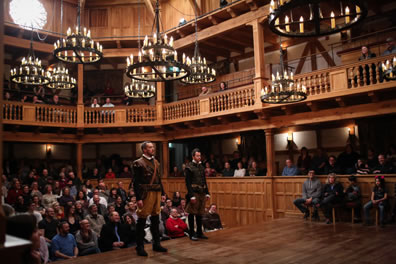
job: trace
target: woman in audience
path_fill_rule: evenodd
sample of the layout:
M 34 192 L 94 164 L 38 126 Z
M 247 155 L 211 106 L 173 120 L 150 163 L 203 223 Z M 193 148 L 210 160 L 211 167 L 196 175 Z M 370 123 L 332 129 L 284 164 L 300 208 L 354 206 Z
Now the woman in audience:
M 120 178 L 128 178 L 128 179 L 132 177 L 132 174 L 131 174 L 129 166 L 125 166 L 124 165 L 123 170 L 120 174 Z
M 52 186 L 48 184 L 47 184 L 44 189 L 45 194 L 43 195 L 42 200 L 42 205 L 46 208 L 52 207 L 52 204 L 55 202 L 57 202 L 57 197 L 52 192 Z
M 257 176 L 259 175 L 259 171 L 257 167 L 257 164 L 254 160 L 251 164 L 251 166 L 249 168 L 248 173 L 249 171 L 249 176 Z
M 113 187 L 114 188 L 111 188 L 109 196 L 107 202 L 108 200 L 108 204 L 113 203 L 115 203 L 117 199 L 118 196 L 117 189 Z
M 64 212 L 63 208 L 61 208 L 60 204 L 58 202 L 54 202 L 52 205 L 53 211 L 54 209 L 55 218 L 59 220 L 63 219 L 64 217 Z
M 36 181 L 32 183 L 31 188 L 31 193 L 30 193 L 32 197 L 36 195 L 37 196 L 38 196 L 41 201 L 42 196 L 43 196 L 39 189 L 39 186 L 37 181 Z
M 357 162 L 355 166 L 356 172 L 356 174 L 369 174 L 370 172 L 370 170 L 365 160 L 360 158 Z
M 242 162 L 238 162 L 237 164 L 237 168 L 234 172 L 234 177 L 244 177 L 246 174 L 246 170 L 247 169 L 243 168 L 243 166 Z
M 125 214 L 123 217 L 123 222 L 124 222 L 126 227 L 125 229 L 127 233 L 126 236 L 128 239 L 127 243 L 127 247 L 130 247 L 135 245 L 136 243 L 136 223 L 134 218 L 129 214 Z
M 211 163 L 207 162 L 205 164 L 205 177 L 214 177 L 216 176 L 216 172 L 212 167 L 211 169 L 210 164 Z
M 219 91 L 223 91 L 227 90 L 227 86 L 225 82 L 221 82 L 219 85 Z
M 31 198 L 29 186 L 27 185 L 23 185 L 22 190 L 23 190 L 22 195 L 24 199 L 24 204 L 26 205 L 30 202 Z
M 385 208 L 387 204 L 388 195 L 387 191 L 385 187 L 385 180 L 384 176 L 376 176 L 375 179 L 375 185 L 371 194 L 371 200 L 364 205 L 365 221 L 364 225 L 370 225 L 370 209 L 374 207 L 378 207 L 380 216 L 380 227 L 384 227 Z
M 310 156 L 307 148 L 306 147 L 302 147 L 300 152 L 300 156 L 298 157 L 297 166 L 298 167 L 301 174 L 303 175 L 307 175 L 309 168 L 310 170 L 311 162 L 311 156 Z
M 344 190 L 346 203 L 351 208 L 353 207 L 355 210 L 355 219 L 356 221 L 360 221 L 361 217 L 361 192 L 360 188 L 357 184 L 357 177 L 352 175 L 348 177 L 349 183 L 349 187 Z
M 22 195 L 18 195 L 16 202 L 13 206 L 15 210 L 16 214 L 23 213 L 25 213 L 27 210 L 27 205 L 25 203 L 24 197 Z
M 115 174 L 112 170 L 112 168 L 109 168 L 108 171 L 105 176 L 106 179 L 112 179 L 116 178 L 115 175 Z
M 342 202 L 344 193 L 343 191 L 343 187 L 341 183 L 337 182 L 336 175 L 334 174 L 329 174 L 327 180 L 327 182 L 323 188 L 323 199 L 320 205 L 323 209 L 326 224 L 330 224 L 331 222 L 330 217 L 331 219 L 331 211 L 333 206 Z M 333 222 L 336 219 L 332 219 Z
M 363 45 L 361 49 L 361 56 L 359 57 L 359 61 L 360 61 L 373 58 L 376 57 L 376 54 L 371 52 L 369 46 L 367 45 Z
M 41 201 L 37 195 L 34 195 L 32 198 L 32 202 L 35 204 L 34 211 L 36 211 L 42 214 L 42 216 L 45 212 L 45 211 L 42 205 L 41 206 Z
M 81 201 L 76 201 L 75 204 L 75 215 L 78 216 L 79 219 L 84 219 L 87 213 L 86 214 L 86 209 L 88 205 L 88 203 L 86 203 L 85 207 L 84 205 Z
M 121 196 L 119 195 L 117 195 L 115 200 L 114 205 L 115 211 L 117 211 L 121 217 L 122 216 L 125 214 L 125 203 L 123 201 Z
M 79 190 L 81 191 L 78 191 L 76 198 L 76 202 L 79 201 L 83 206 L 84 204 L 84 207 L 88 205 L 88 201 L 85 193 L 83 190 Z
M 97 98 L 93 98 L 91 106 L 93 108 L 100 107 L 100 104 L 99 106 Z
M 174 192 L 172 200 L 172 203 L 174 207 L 178 207 L 180 204 L 182 198 L 181 197 L 180 192 L 176 191 L 177 192 Z
M 67 206 L 65 209 L 65 219 L 62 220 L 66 221 L 69 225 L 70 229 L 69 232 L 73 235 L 75 236 L 77 231 L 81 228 L 80 227 L 79 221 L 81 220 L 77 214 L 76 213 L 75 206 L 73 205 L 71 206 Z

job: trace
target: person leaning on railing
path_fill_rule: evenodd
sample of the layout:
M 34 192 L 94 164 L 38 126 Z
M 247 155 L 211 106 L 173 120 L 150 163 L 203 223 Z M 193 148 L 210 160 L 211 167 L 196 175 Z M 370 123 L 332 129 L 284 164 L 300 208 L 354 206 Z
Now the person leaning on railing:
M 376 57 L 376 54 L 371 52 L 369 46 L 367 45 L 363 45 L 361 49 L 361 56 L 359 57 L 359 61 L 362 61 Z M 370 84 L 370 67 L 367 63 L 364 67 L 365 68 L 366 82 L 368 84 Z M 376 67 L 374 63 L 372 63 L 371 66 L 373 78 L 373 80 L 376 78 L 375 74 L 376 70 Z M 360 80 L 361 82 L 365 81 L 363 79 L 363 67 L 359 65 Z M 357 80 L 355 76 L 355 78 L 355 83 Z

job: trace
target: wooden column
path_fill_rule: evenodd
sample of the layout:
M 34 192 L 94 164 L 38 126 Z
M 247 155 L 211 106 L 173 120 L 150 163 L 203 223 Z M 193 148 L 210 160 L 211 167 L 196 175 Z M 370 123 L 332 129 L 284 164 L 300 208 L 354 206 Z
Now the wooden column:
M 165 82 L 157 82 L 156 89 L 157 89 L 156 102 L 157 120 L 161 122 L 162 122 L 163 118 L 163 104 L 165 100 Z
M 84 77 L 83 79 L 84 71 L 83 64 L 78 64 L 78 87 L 77 110 L 77 127 L 82 128 L 84 125 L 84 112 L 83 93 L 83 89 Z
M 4 65 L 4 44 L 3 40 L 4 34 L 4 6 L 3 1 L 0 5 L 0 162 L 0 175 L 2 175 L 3 171 L 3 114 L 3 87 Z M 6 220 L 4 212 L 2 206 L 2 202 L 0 198 L 0 249 L 4 246 L 5 238 L 6 224 Z M 2 184 L 0 179 L 0 197 L 1 197 Z
M 162 176 L 163 178 L 167 178 L 169 174 L 169 143 L 168 141 L 164 141 L 163 143 L 162 141 L 162 163 L 161 161 L 162 169 Z
M 264 28 L 260 21 L 259 17 L 247 24 L 252 26 L 253 30 L 254 54 L 255 75 L 254 79 L 255 95 L 255 105 L 261 107 L 261 102 L 260 97 L 262 88 L 264 88 L 266 84 L 265 72 L 264 53 Z
M 275 158 L 274 141 L 274 137 L 273 130 L 271 129 L 267 129 L 265 130 L 266 144 L 267 164 L 267 176 L 274 176 L 275 172 Z
M 82 180 L 82 176 L 83 162 L 83 144 L 81 143 L 77 143 L 76 146 L 76 153 L 77 173 L 77 177 L 81 179 L 79 180 Z

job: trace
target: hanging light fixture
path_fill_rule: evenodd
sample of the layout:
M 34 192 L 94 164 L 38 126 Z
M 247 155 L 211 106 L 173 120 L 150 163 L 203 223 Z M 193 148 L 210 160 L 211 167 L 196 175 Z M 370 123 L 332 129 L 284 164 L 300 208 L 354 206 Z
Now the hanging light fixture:
M 287 68 L 285 70 L 283 59 L 283 52 L 281 46 L 280 51 L 280 74 L 278 70 L 276 76 L 272 73 L 272 82 L 270 86 L 262 89 L 261 94 L 261 101 L 264 103 L 274 104 L 278 104 L 293 103 L 305 100 L 307 98 L 306 87 L 301 84 L 295 84 L 292 71 L 289 75 Z
M 102 45 L 98 42 L 93 41 L 91 38 L 91 32 L 85 26 L 82 31 L 80 20 L 81 4 L 79 0 L 77 8 L 77 25 L 74 32 L 69 26 L 67 31 L 67 35 L 66 39 L 61 39 L 54 43 L 54 56 L 60 60 L 65 62 L 79 64 L 84 64 L 93 63 L 99 61 L 103 56 L 103 49 Z
M 150 98 L 154 96 L 156 92 L 156 88 L 154 84 L 149 82 L 140 80 L 136 80 L 131 78 L 131 83 L 126 85 L 124 88 L 125 95 L 132 98 Z M 140 43 L 140 2 L 139 0 L 138 21 L 138 50 L 142 49 L 141 48 Z M 128 71 L 128 68 L 125 70 Z
M 271 0 L 270 5 L 269 26 L 273 32 L 279 35 L 290 37 L 314 37 L 328 35 L 346 30 L 363 20 L 367 15 L 367 9 L 363 0 L 343 0 L 339 1 L 331 0 Z M 309 11 L 309 17 L 304 15 Z M 328 10 L 329 6 L 334 10 Z
M 18 84 L 29 85 L 44 85 L 48 84 L 51 76 L 49 72 L 44 70 L 41 64 L 41 60 L 35 57 L 33 46 L 33 27 L 32 27 L 29 52 L 27 57 L 25 57 L 22 59 L 20 67 L 11 69 L 10 73 L 11 77 L 11 81 Z
M 216 73 L 215 69 L 208 66 L 205 58 L 200 55 L 198 43 L 198 39 L 197 18 L 197 12 L 196 11 L 195 18 L 195 44 L 194 55 L 192 58 L 191 64 L 189 64 L 191 71 L 190 75 L 180 80 L 181 82 L 189 84 L 199 84 L 210 83 L 216 80 Z
M 396 55 L 391 62 L 388 60 L 387 59 L 386 63 L 382 63 L 383 78 L 389 81 L 392 80 L 396 80 Z
M 142 49 L 139 52 L 138 58 L 134 58 L 133 54 L 127 58 L 127 68 L 126 75 L 131 78 L 138 80 L 155 82 L 164 81 L 177 80 L 186 77 L 190 74 L 190 69 L 186 63 L 185 55 L 183 55 L 183 62 L 179 62 L 177 52 L 173 46 L 173 36 L 168 40 L 167 34 L 161 35 L 160 28 L 159 5 L 159 0 L 157 0 L 156 5 L 154 23 L 156 30 L 151 40 L 146 36 L 144 40 Z
M 68 69 L 66 69 L 61 60 L 56 67 L 54 67 L 53 71 L 50 77 L 50 80 L 46 87 L 49 88 L 54 89 L 58 89 L 62 90 L 71 89 L 75 88 L 77 83 L 75 78 L 74 78 L 70 76 L 69 75 Z M 61 22 L 60 20 L 61 25 L 60 27 L 62 33 L 63 29 L 63 0 L 61 0 Z

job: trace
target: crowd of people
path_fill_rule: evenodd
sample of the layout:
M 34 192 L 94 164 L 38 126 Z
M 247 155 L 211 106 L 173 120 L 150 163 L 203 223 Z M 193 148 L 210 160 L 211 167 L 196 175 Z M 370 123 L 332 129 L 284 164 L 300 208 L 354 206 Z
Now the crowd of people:
M 132 184 L 129 189 L 123 189 L 124 183 L 119 181 L 116 187 L 108 189 L 103 179 L 97 178 L 98 184 L 95 188 L 90 182 L 94 180 L 87 179 L 83 182 L 76 176 L 71 166 L 63 166 L 58 173 L 50 174 L 48 169 L 44 168 L 38 173 L 36 169 L 32 169 L 26 174 L 13 174 L 7 175 L 7 168 L 2 177 L 2 193 L 3 207 L 8 217 L 9 224 L 6 233 L 28 239 L 32 239 L 33 243 L 29 258 L 34 263 L 42 263 L 103 252 L 136 245 L 136 225 L 138 220 L 137 207 L 137 198 Z M 188 234 L 188 214 L 185 210 L 186 206 L 186 199 L 180 195 L 180 192 L 174 192 L 173 197 L 161 199 L 161 211 L 159 227 L 161 238 L 166 239 L 182 237 Z M 216 205 L 212 204 L 205 213 L 202 224 L 205 230 L 213 230 L 222 228 Z M 152 238 L 150 231 L 150 216 L 145 223 L 145 241 L 150 242 Z M 25 232 L 22 236 L 19 229 L 26 228 Z

